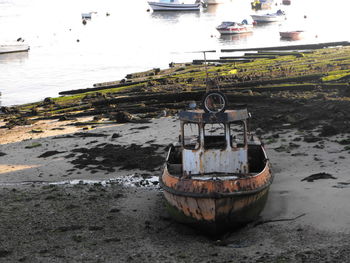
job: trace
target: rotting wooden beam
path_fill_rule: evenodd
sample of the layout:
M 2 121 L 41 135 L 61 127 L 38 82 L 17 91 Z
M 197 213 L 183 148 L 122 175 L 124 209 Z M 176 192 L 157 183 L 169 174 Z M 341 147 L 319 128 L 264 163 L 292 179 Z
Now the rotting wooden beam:
M 233 85 L 237 87 L 251 87 L 262 86 L 272 84 L 293 83 L 299 83 L 301 82 L 319 80 L 325 74 L 312 74 L 310 75 L 300 76 L 284 78 L 272 79 L 261 80 L 247 81 L 235 83 L 233 83 L 219 85 L 223 87 L 227 86 L 231 86 Z
M 187 92 L 172 93 L 158 94 L 152 94 L 135 96 L 131 96 L 117 97 L 112 99 L 94 102 L 92 104 L 93 106 L 97 106 L 103 104 L 115 104 L 129 102 L 134 102 L 150 100 L 156 100 L 160 102 L 176 102 L 192 100 L 196 100 L 200 99 L 203 95 L 204 93 L 204 89 L 203 91 Z
M 112 88 L 125 87 L 133 85 L 142 84 L 140 83 L 145 83 L 149 80 L 146 80 L 142 81 L 128 82 L 116 84 L 107 86 L 103 86 L 97 87 L 80 89 L 63 91 L 59 92 L 59 95 L 72 95 L 84 93 L 88 92 L 92 92 L 102 90 L 108 89 Z
M 226 49 L 221 49 L 221 52 L 228 52 L 245 51 L 249 51 L 278 50 L 276 51 L 285 50 L 294 50 L 313 49 L 319 49 L 327 47 L 338 46 L 349 46 L 350 42 L 348 41 L 340 41 L 338 42 L 329 42 L 314 44 L 293 45 L 283 46 L 266 47 L 256 48 L 246 48 Z
M 220 57 L 220 60 L 224 60 L 239 59 L 261 59 L 265 58 L 270 59 L 274 59 L 278 57 L 275 55 L 267 55 L 251 54 L 245 54 L 245 56 L 224 56 Z
M 193 60 L 192 64 L 202 64 L 206 62 L 211 63 L 232 63 L 239 62 L 243 63 L 248 62 L 252 62 L 253 60 L 254 59 L 249 59 L 240 58 L 236 59 L 218 59 L 202 60 Z

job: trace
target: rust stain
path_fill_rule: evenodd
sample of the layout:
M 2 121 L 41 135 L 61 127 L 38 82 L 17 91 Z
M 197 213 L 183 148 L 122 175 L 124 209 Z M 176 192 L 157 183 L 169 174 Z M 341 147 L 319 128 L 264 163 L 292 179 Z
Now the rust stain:
M 169 173 L 167 169 L 165 169 L 162 178 L 163 182 L 167 187 L 172 188 L 178 191 L 184 192 L 195 193 L 222 193 L 242 191 L 252 190 L 258 188 L 262 187 L 268 183 L 271 179 L 271 175 L 268 163 L 264 169 L 264 170 L 258 174 L 254 176 L 247 176 L 247 177 L 228 180 L 200 180 L 192 179 L 181 177 L 174 176 Z

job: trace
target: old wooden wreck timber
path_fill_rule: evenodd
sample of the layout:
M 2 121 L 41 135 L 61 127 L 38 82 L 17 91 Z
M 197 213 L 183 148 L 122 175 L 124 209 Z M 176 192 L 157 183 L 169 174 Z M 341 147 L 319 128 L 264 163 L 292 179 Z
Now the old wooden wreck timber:
M 209 92 L 203 101 L 204 110 L 191 110 L 179 112 L 181 131 L 178 142 L 172 145 L 169 150 L 163 173 L 160 177 L 160 183 L 163 189 L 169 213 L 176 221 L 189 224 L 209 234 L 219 234 L 257 219 L 264 207 L 267 199 L 269 187 L 273 180 L 268 159 L 262 143 L 248 129 L 248 120 L 250 115 L 245 105 L 238 105 L 231 110 L 225 110 L 227 103 L 226 97 L 221 92 Z M 210 102 L 213 106 L 213 100 L 222 104 L 216 109 L 211 110 Z

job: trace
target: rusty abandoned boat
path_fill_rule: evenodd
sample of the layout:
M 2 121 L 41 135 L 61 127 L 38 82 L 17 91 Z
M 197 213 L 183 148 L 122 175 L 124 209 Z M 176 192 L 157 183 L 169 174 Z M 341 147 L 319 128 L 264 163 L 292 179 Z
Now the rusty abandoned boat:
M 174 219 L 182 223 L 186 223 L 205 231 L 210 234 L 218 234 L 230 229 L 235 228 L 258 218 L 266 203 L 269 187 L 273 180 L 268 159 L 262 144 L 253 134 L 248 131 L 248 120 L 250 116 L 245 105 L 238 106 L 231 110 L 225 110 L 227 103 L 225 95 L 220 92 L 209 92 L 203 99 L 204 110 L 187 110 L 179 113 L 181 131 L 178 142 L 171 146 L 168 153 L 163 173 L 160 177 L 160 184 L 163 189 L 169 213 Z

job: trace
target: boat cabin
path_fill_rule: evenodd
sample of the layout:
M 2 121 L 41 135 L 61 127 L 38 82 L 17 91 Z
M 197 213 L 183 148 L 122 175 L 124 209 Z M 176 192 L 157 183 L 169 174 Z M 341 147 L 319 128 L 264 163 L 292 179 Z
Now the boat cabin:
M 248 112 L 246 108 L 230 110 L 224 112 L 212 113 L 208 113 L 201 110 L 196 110 L 180 112 L 179 116 L 181 123 L 181 136 L 180 142 L 182 150 L 183 175 L 200 175 L 217 173 L 218 174 L 241 174 L 248 173 L 248 155 L 247 132 L 247 120 L 249 116 Z

